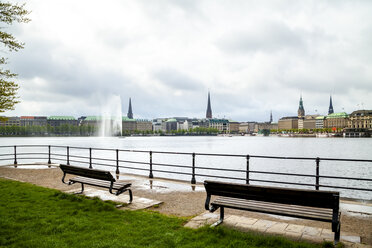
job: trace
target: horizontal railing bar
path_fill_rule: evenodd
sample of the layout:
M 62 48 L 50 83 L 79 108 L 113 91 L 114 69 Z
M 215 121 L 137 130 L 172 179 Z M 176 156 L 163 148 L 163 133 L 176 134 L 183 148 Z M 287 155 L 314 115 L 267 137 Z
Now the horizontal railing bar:
M 372 193 L 372 189 L 359 188 L 349 187 L 339 186 L 323 185 L 319 185 L 319 187 L 335 188 L 344 189 L 352 190 L 367 191 L 371 191 Z
M 152 165 L 162 166 L 166 167 L 168 167 L 166 166 L 171 167 L 185 168 L 189 169 L 193 167 L 184 165 L 170 164 L 156 163 L 152 163 Z
M 223 171 L 239 172 L 247 172 L 246 170 L 230 169 L 218 168 L 202 167 L 195 166 L 195 169 L 208 170 Z M 250 170 L 249 172 L 251 172 Z
M 148 169 L 146 168 L 136 168 L 125 166 L 119 166 L 119 168 L 124 168 L 133 170 L 137 170 L 148 171 Z
M 21 152 L 23 153 L 17 153 L 17 157 L 19 155 L 48 155 L 48 153 L 27 153 Z
M 14 156 L 14 153 L 10 153 L 12 154 L 0 154 L 0 156 Z
M 153 168 L 153 172 L 158 172 L 165 173 L 176 174 L 189 175 L 193 175 L 191 173 L 179 172 L 166 171 L 160 170 L 154 170 Z
M 149 162 L 145 162 L 133 161 L 121 160 L 117 160 L 120 162 L 128 163 L 141 164 L 149 165 Z
M 237 180 L 246 180 L 246 179 L 231 177 L 222 176 L 214 175 L 209 175 L 199 174 L 195 174 L 195 176 L 207 177 L 216 178 L 232 179 Z

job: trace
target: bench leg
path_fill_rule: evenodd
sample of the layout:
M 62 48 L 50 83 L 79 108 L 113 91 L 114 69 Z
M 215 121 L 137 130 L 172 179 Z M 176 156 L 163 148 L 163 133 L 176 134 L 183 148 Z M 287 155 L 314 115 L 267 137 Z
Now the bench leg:
M 339 223 L 335 232 L 334 239 L 334 245 L 335 245 L 339 242 L 340 238 L 340 231 L 341 227 L 340 229 L 341 224 Z
M 220 207 L 220 219 L 218 221 L 211 225 L 211 227 L 215 227 L 219 225 L 223 222 L 224 216 L 224 207 Z
M 128 189 L 129 196 L 129 200 L 128 204 L 130 204 L 132 202 L 133 198 L 132 192 L 131 189 Z
M 84 190 L 84 185 L 85 184 L 81 183 L 81 192 L 77 192 L 74 194 L 82 194 Z

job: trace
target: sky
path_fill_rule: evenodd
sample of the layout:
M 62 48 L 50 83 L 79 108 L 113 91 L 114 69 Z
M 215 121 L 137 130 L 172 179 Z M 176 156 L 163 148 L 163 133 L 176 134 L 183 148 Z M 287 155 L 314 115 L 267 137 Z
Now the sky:
M 18 74 L 20 102 L 15 110 L 4 112 L 5 116 L 38 115 L 71 115 L 77 117 L 89 115 L 99 115 L 107 108 L 122 108 L 123 115 L 127 113 L 130 96 L 135 118 L 150 119 L 161 117 L 176 117 L 205 118 L 208 91 L 210 91 L 213 117 L 242 121 L 268 121 L 272 110 L 274 122 L 284 116 L 296 116 L 301 94 L 306 114 L 327 114 L 331 94 L 335 112 L 351 112 L 358 109 L 372 109 L 372 1 L 345 0 L 329 1 L 305 1 L 195 0 L 109 0 L 105 1 L 87 0 L 54 0 L 50 1 L 28 0 L 25 8 L 33 12 L 28 16 L 33 20 L 26 24 L 16 24 L 4 29 L 15 35 L 18 40 L 25 43 L 25 48 L 17 52 L 9 52 L 4 48 L 0 49 L 3 55 L 9 58 L 9 69 Z

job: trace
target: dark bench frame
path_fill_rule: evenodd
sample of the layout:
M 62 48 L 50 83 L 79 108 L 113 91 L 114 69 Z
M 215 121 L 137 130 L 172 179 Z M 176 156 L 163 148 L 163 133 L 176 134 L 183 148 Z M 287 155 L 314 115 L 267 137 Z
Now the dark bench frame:
M 84 184 L 105 188 L 108 188 L 110 193 L 118 196 L 119 195 L 127 191 L 129 192 L 129 203 L 131 203 L 133 199 L 132 192 L 130 188 L 132 183 L 117 182 L 110 172 L 102 170 L 79 167 L 75 166 L 60 164 L 60 167 L 63 172 L 62 183 L 70 185 L 77 183 L 81 183 L 81 192 L 77 192 L 80 194 L 84 192 Z M 65 182 L 65 178 L 67 174 L 77 175 L 77 177 L 72 178 L 67 182 Z
M 229 208 L 273 214 L 328 222 L 332 222 L 332 232 L 334 232 L 334 243 L 337 244 L 340 238 L 340 229 L 341 225 L 340 221 L 341 213 L 339 210 L 339 192 L 314 190 L 296 189 L 251 185 L 246 184 L 226 183 L 206 180 L 204 184 L 206 190 L 207 196 L 205 204 L 205 209 L 213 212 L 220 208 L 220 219 L 211 226 L 216 226 L 222 223 L 224 218 L 224 208 Z M 210 203 L 212 195 L 219 196 L 214 201 Z

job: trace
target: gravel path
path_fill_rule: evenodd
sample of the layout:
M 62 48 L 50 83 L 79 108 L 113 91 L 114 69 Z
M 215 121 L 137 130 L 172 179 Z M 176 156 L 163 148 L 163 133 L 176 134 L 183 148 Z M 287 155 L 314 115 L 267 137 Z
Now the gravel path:
M 165 190 L 161 190 L 161 187 L 154 187 L 150 190 L 150 181 L 148 178 L 128 176 L 133 183 L 132 188 L 134 196 L 144 197 L 164 202 L 160 206 L 151 209 L 167 215 L 193 217 L 205 211 L 204 207 L 205 199 L 205 193 L 202 189 L 202 186 L 198 186 L 194 192 L 189 184 L 173 182 L 169 185 L 176 184 L 182 185 L 181 189 L 173 190 L 168 188 Z M 61 182 L 62 174 L 60 168 L 40 169 L 23 169 L 11 167 L 6 167 L 2 166 L 0 169 L 0 177 L 4 177 L 26 182 L 45 187 L 66 191 L 74 188 L 79 189 L 79 185 L 68 186 Z M 361 236 L 362 243 L 372 245 L 372 216 L 366 217 L 356 217 L 343 214 L 341 221 L 341 230 L 344 232 L 355 233 Z M 317 227 L 330 228 L 330 224 L 321 222 L 287 218 L 283 221 L 290 223 Z M 231 214 L 242 215 L 254 218 L 258 218 L 279 221 L 273 216 L 266 215 L 244 211 L 237 211 L 228 209 L 226 214 Z M 155 180 L 152 182 L 159 182 L 159 180 Z

